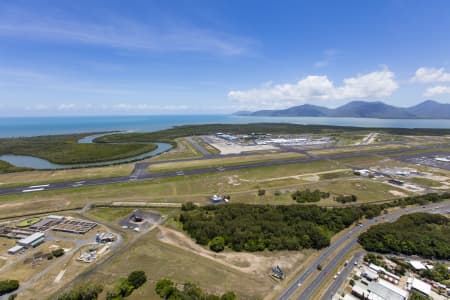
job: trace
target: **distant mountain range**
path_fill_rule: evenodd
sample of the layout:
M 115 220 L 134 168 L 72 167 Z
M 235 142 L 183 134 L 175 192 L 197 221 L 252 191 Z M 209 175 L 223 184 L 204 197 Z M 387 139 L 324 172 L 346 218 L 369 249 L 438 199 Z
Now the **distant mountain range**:
M 398 107 L 386 104 L 380 101 L 373 102 L 369 101 L 353 101 L 339 107 L 333 109 L 315 105 L 307 104 L 292 107 L 280 110 L 262 110 L 253 112 L 245 111 L 236 112 L 235 115 L 252 116 L 293 116 L 316 117 L 343 117 L 366 118 L 401 119 L 450 119 L 450 104 L 444 104 L 431 100 L 427 100 L 417 105 L 409 107 Z

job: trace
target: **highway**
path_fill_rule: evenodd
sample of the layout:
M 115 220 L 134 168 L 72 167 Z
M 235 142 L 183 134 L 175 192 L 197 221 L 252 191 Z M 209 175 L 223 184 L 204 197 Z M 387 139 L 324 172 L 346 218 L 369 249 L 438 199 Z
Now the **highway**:
M 407 213 L 420 212 L 444 212 L 450 208 L 450 201 L 435 203 L 420 207 L 408 208 L 399 210 L 371 219 L 356 227 L 344 235 L 340 237 L 327 248 L 323 250 L 319 257 L 300 274 L 293 281 L 283 292 L 277 299 L 280 300 L 294 299 L 293 296 L 299 288 L 303 288 L 297 299 L 299 300 L 312 299 L 312 296 L 317 293 L 319 288 L 322 286 L 329 275 L 335 275 L 330 273 L 337 269 L 342 261 L 357 244 L 357 239 L 360 233 L 368 227 L 380 222 L 392 222 L 402 215 Z M 309 277 L 317 273 L 317 267 L 319 264 L 323 266 L 322 271 L 305 287 L 303 284 Z M 334 256 L 330 262 L 326 263 L 326 260 L 334 254 Z M 338 253 L 333 253 L 341 247 Z M 331 298 L 322 298 L 328 300 Z
M 151 180 L 161 178 L 167 178 L 188 175 L 199 175 L 203 174 L 227 171 L 233 171 L 261 167 L 276 166 L 299 163 L 311 162 L 323 160 L 351 158 L 372 155 L 384 155 L 397 154 L 410 151 L 428 149 L 436 149 L 448 147 L 448 144 L 431 147 L 429 146 L 420 146 L 402 149 L 382 150 L 362 152 L 340 153 L 327 155 L 303 157 L 240 164 L 236 165 L 217 167 L 210 167 L 186 170 L 152 173 L 147 172 L 147 167 L 152 163 L 148 162 L 140 162 L 136 163 L 133 172 L 128 176 L 92 179 L 79 181 L 73 181 L 53 183 L 31 186 L 6 187 L 0 189 L 0 195 L 5 195 L 27 193 L 54 190 L 73 188 L 84 186 L 90 186 L 110 184 Z M 179 160 L 182 161 L 199 160 L 208 159 L 212 157 L 225 157 L 248 156 L 249 154 L 237 154 L 224 156 L 218 155 L 212 155 L 208 157 Z
M 349 261 L 348 265 L 344 267 L 343 268 L 340 275 L 335 279 L 333 281 L 321 298 L 323 300 L 330 300 L 337 293 L 339 289 L 344 283 L 350 274 L 355 265 L 354 266 L 355 262 L 360 262 L 365 252 L 361 251 L 355 254 Z

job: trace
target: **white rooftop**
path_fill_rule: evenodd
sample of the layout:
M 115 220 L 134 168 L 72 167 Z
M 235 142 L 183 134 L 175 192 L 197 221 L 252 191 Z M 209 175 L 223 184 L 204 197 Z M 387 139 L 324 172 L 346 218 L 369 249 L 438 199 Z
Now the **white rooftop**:
M 370 282 L 368 286 L 368 290 L 371 292 L 371 296 L 376 294 L 377 298 L 387 300 L 406 300 L 408 295 L 408 292 L 384 280 L 380 279 L 379 281 L 375 282 Z
M 426 268 L 426 266 L 419 261 L 415 260 L 413 260 L 409 262 L 412 267 L 416 270 L 425 270 Z
M 53 215 L 49 215 L 48 217 L 47 215 L 47 218 L 52 219 L 60 220 L 64 219 L 64 216 Z
M 431 291 L 431 285 L 428 284 L 423 281 L 416 278 L 414 278 L 411 285 L 411 288 L 421 292 L 426 295 L 429 295 Z
M 8 252 L 14 253 L 18 252 L 24 248 L 23 246 L 17 245 L 13 247 L 8 250 Z
M 381 285 L 389 289 L 390 290 L 395 292 L 395 293 L 400 295 L 406 298 L 407 298 L 409 293 L 405 290 L 385 280 L 380 279 L 378 282 Z
M 37 232 L 25 238 L 18 241 L 19 244 L 29 245 L 30 244 L 37 240 L 42 238 L 45 237 L 45 233 L 41 232 Z

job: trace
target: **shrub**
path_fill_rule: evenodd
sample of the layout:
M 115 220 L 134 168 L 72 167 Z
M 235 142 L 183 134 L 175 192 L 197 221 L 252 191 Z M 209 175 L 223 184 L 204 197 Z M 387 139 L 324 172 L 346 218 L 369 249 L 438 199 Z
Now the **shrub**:
M 341 203 L 355 202 L 357 201 L 357 197 L 354 195 L 342 195 L 335 197 L 335 199 L 334 200 Z
M 305 189 L 307 190 L 301 191 L 298 190 L 291 195 L 292 199 L 299 203 L 312 202 L 317 202 L 321 200 L 321 199 L 325 199 L 329 197 L 329 193 L 325 192 L 323 192 L 317 189 L 313 191 L 308 190 L 310 189 Z
M 185 202 L 187 203 L 183 203 L 181 209 L 183 211 L 188 211 L 193 210 L 197 207 L 196 206 L 194 203 L 190 202 Z
M 176 291 L 176 287 L 175 289 L 174 284 L 171 280 L 167 279 L 162 279 L 157 282 L 155 288 L 155 292 L 162 298 L 167 298 Z
M 59 257 L 64 255 L 64 249 L 60 248 L 54 250 L 50 253 L 55 257 Z
M 224 250 L 225 246 L 225 242 L 223 237 L 219 236 L 218 236 L 214 238 L 213 238 L 210 243 L 210 249 L 215 252 L 220 252 Z
M 134 271 L 129 274 L 127 278 L 121 278 L 118 282 L 113 290 L 108 292 L 106 296 L 106 300 L 116 300 L 121 299 L 127 297 L 132 294 L 133 291 L 143 285 L 147 280 L 146 275 L 144 271 Z
M 58 300 L 95 300 L 97 299 L 99 294 L 103 291 L 103 287 L 101 285 L 95 284 L 86 284 L 76 287 L 69 291 L 57 297 Z
M 2 280 L 4 281 L 0 281 L 0 296 L 14 291 L 18 289 L 19 287 L 19 281 L 17 280 Z
M 237 297 L 235 293 L 233 292 L 226 292 L 226 293 L 222 295 L 220 299 L 223 300 L 237 300 Z
M 129 274 L 128 279 L 129 282 L 137 289 L 147 281 L 147 279 L 146 275 L 144 271 L 133 271 L 133 272 Z

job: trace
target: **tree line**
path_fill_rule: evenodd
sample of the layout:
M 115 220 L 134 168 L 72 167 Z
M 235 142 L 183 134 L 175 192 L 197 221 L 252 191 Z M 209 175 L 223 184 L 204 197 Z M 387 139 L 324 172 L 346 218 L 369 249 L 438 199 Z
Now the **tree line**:
M 282 205 L 278 206 L 266 205 L 232 204 L 197 207 L 191 203 L 184 204 L 179 219 L 183 225 L 183 229 L 200 245 L 209 245 L 212 250 L 218 252 L 228 247 L 235 251 L 247 251 L 251 252 L 267 250 L 296 250 L 312 248 L 320 249 L 329 245 L 331 236 L 363 217 L 370 219 L 380 215 L 388 208 L 418 204 L 422 205 L 438 202 L 450 198 L 450 193 L 438 194 L 434 193 L 424 195 L 402 198 L 387 203 L 379 204 L 367 204 L 337 208 L 326 208 L 313 205 Z
M 183 227 L 198 244 L 209 245 L 211 249 L 218 252 L 228 247 L 236 251 L 262 251 L 266 249 L 271 250 L 297 250 L 307 248 L 320 249 L 329 245 L 331 236 L 341 230 L 349 226 L 364 215 L 364 208 L 358 207 L 329 209 L 313 205 L 282 205 L 278 206 L 264 205 L 232 204 L 226 205 L 198 207 L 181 213 L 180 217 Z
M 359 236 L 359 243 L 367 250 L 383 253 L 401 253 L 407 255 L 419 255 L 427 258 L 450 259 L 450 220 L 444 216 L 436 214 L 420 213 L 415 213 L 402 216 L 395 222 L 376 225 L 372 227 L 367 231 Z
M 302 191 L 298 190 L 295 192 L 291 194 L 292 199 L 298 203 L 313 202 L 318 202 L 322 199 L 327 199 L 330 195 L 331 194 L 327 192 L 323 192 L 317 189 L 313 191 L 311 191 L 308 189 Z
M 144 271 L 133 271 L 125 278 L 120 278 L 114 286 L 113 289 L 107 292 L 106 297 L 107 300 L 116 300 L 123 299 L 129 296 L 136 289 L 143 285 L 147 280 L 146 275 Z M 59 295 L 54 299 L 61 300 L 96 300 L 103 291 L 103 286 L 99 284 L 93 283 L 86 283 L 75 287 L 70 290 Z
M 184 283 L 181 289 L 178 288 L 174 282 L 168 279 L 161 279 L 156 284 L 155 291 L 162 299 L 175 300 L 237 300 L 237 297 L 234 292 L 227 292 L 220 296 L 208 294 L 195 284 L 191 283 Z

